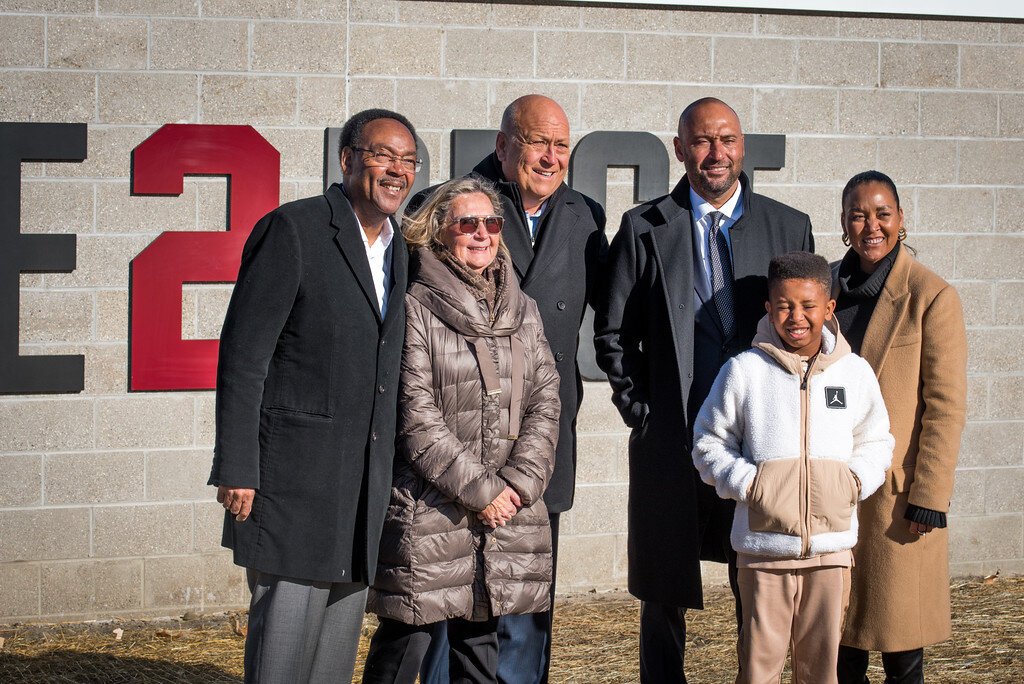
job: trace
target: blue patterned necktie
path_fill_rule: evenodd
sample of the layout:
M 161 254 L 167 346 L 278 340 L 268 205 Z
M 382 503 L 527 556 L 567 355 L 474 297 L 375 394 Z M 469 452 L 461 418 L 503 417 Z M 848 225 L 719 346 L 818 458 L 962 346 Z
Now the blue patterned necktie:
M 715 211 L 710 213 L 711 225 L 708 235 L 708 251 L 711 270 L 710 277 L 712 288 L 712 299 L 718 312 L 726 338 L 733 336 L 735 326 L 733 291 L 733 275 L 728 245 L 725 236 L 720 229 L 723 218 L 723 213 Z

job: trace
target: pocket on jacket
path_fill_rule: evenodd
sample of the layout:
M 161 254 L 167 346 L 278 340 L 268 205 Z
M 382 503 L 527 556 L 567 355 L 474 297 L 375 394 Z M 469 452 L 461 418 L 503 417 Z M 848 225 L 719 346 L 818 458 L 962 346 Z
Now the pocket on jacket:
M 915 478 L 916 463 L 902 467 L 898 466 L 894 466 L 891 471 L 892 494 L 898 494 L 908 492 Z
M 759 463 L 748 501 L 748 518 L 751 531 L 758 532 L 773 532 L 794 535 L 800 535 L 799 476 L 800 458 L 783 458 Z
M 850 530 L 852 515 L 858 501 L 858 487 L 855 477 L 845 462 L 831 459 L 811 459 L 810 464 L 810 531 L 812 535 L 833 532 L 845 532 Z

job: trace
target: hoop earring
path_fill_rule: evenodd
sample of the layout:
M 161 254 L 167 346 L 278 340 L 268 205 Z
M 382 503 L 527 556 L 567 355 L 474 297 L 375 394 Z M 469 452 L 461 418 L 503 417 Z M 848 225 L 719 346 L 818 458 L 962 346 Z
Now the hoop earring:
M 897 238 L 898 236 L 898 241 L 903 241 L 905 240 L 907 236 L 907 232 L 905 228 L 901 226 L 898 231 Z
M 847 233 L 845 231 L 842 235 L 842 241 L 845 245 L 849 247 L 851 244 L 850 239 Z

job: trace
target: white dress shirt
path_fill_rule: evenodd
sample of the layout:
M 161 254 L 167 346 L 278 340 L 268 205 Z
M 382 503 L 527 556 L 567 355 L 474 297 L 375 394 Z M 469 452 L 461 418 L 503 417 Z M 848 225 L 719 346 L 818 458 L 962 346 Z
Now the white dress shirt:
M 692 210 L 694 231 L 693 237 L 702 268 L 701 276 L 710 291 L 711 286 L 710 275 L 711 264 L 708 249 L 708 237 L 711 227 L 711 219 L 708 215 L 715 211 L 721 212 L 723 216 L 720 226 L 720 230 L 725 237 L 729 250 L 731 261 L 732 257 L 731 237 L 729 229 L 743 215 L 743 206 L 740 201 L 742 193 L 742 186 L 737 185 L 737 189 L 726 203 L 720 208 L 716 208 L 697 194 L 691 187 L 689 191 Z
M 382 320 L 386 314 L 387 306 L 390 289 L 391 256 L 387 251 L 394 237 L 394 229 L 390 217 L 385 223 L 378 237 L 372 245 L 369 243 L 366 232 L 361 224 L 359 232 L 363 242 L 372 277 L 380 312 Z

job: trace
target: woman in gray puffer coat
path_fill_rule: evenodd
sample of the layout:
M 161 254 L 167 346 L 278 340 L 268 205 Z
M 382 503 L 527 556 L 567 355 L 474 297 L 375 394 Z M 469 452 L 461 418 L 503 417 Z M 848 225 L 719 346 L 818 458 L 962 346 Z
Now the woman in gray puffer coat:
M 371 642 L 363 682 L 414 682 L 435 623 L 446 620 L 450 647 L 450 670 L 452 682 L 497 682 L 497 616 L 547 611 L 552 570 L 550 528 L 542 496 L 552 472 L 559 418 L 558 377 L 535 302 L 522 292 L 501 238 L 501 205 L 489 181 L 470 177 L 444 183 L 402 227 L 411 248 L 406 333 L 399 398 L 398 436 L 391 498 L 383 530 L 376 578 L 368 595 L 368 610 L 379 615 L 380 625 Z

